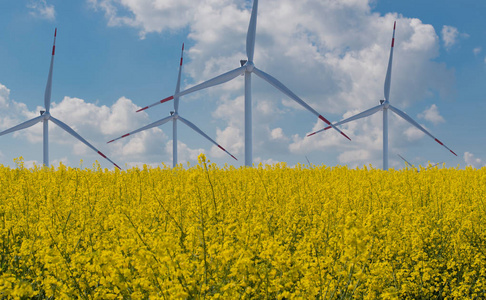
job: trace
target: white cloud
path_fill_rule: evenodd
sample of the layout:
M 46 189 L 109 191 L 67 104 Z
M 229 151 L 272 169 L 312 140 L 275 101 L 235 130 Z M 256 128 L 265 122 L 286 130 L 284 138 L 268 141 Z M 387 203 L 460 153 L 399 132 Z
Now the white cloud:
M 192 161 L 193 162 L 198 160 L 198 156 L 202 153 L 208 153 L 202 148 L 191 149 L 190 147 L 189 147 L 184 143 L 179 140 L 178 140 L 177 144 L 177 148 L 178 164 L 182 164 L 186 166 L 188 162 Z M 170 157 L 169 161 L 172 167 L 173 158 L 172 151 L 173 140 L 169 140 L 166 145 L 165 148 L 165 152 L 170 153 Z
M 16 125 L 22 121 L 26 119 L 31 118 L 38 115 L 29 111 L 28 110 L 26 105 L 22 103 L 19 103 L 11 99 L 10 98 L 10 90 L 4 85 L 0 83 L 0 132 Z
M 455 43 L 456 44 L 458 36 L 459 36 L 459 32 L 457 28 L 450 26 L 444 25 L 442 29 L 442 37 L 444 44 L 445 47 L 448 48 L 452 47 Z
M 77 98 L 66 97 L 59 103 L 52 102 L 51 115 L 69 126 L 96 148 L 115 161 L 146 160 L 147 162 L 160 161 L 164 159 L 165 150 L 163 146 L 168 138 L 160 128 L 154 128 L 134 135 L 125 139 L 106 145 L 107 141 L 145 125 L 149 124 L 149 119 L 147 113 L 134 113 L 139 107 L 129 99 L 122 97 L 109 107 L 104 105 L 99 106 Z M 60 159 L 51 156 L 51 162 L 57 164 L 61 161 L 66 162 L 75 161 L 80 158 L 89 158 L 103 162 L 103 158 L 52 122 L 49 122 L 49 142 L 50 154 L 62 149 L 67 149 L 74 157 L 64 156 Z M 40 106 L 33 111 L 30 111 L 25 104 L 16 102 L 8 98 L 10 92 L 5 86 L 0 84 L 0 106 L 7 109 L 0 109 L 0 129 L 4 130 L 39 115 Z M 13 133 L 12 137 L 28 143 L 41 144 L 43 139 L 41 125 L 37 124 L 31 127 Z M 31 149 L 24 149 L 18 153 L 22 155 Z M 40 152 L 43 147 L 38 147 Z
M 369 160 L 371 157 L 371 153 L 367 150 L 362 149 L 360 150 L 347 151 L 340 154 L 338 158 L 340 163 L 344 164 L 348 164 Z
M 417 128 L 413 126 L 410 126 L 403 132 L 409 142 L 411 142 L 419 140 L 425 135 L 422 131 Z
M 8 108 L 9 98 L 10 94 L 10 90 L 5 86 L 1 84 L 0 85 L 0 109 L 4 109 Z
M 438 123 L 443 123 L 445 122 L 444 118 L 440 115 L 438 108 L 435 104 L 433 104 L 428 108 L 423 111 L 423 112 L 418 115 L 419 118 L 424 119 L 431 122 L 435 125 L 440 124 Z
M 397 21 L 396 38 L 390 101 L 401 109 L 437 93 L 442 97 L 450 94 L 454 84 L 454 73 L 443 63 L 438 62 L 440 40 L 434 28 L 418 19 L 406 18 L 394 13 L 383 15 L 371 12 L 371 0 L 332 1 L 328 0 L 310 0 L 300 3 L 290 0 L 269 0 L 259 2 L 255 56 L 256 67 L 274 76 L 319 112 L 331 120 L 330 114 L 348 116 L 374 106 L 383 98 L 383 83 L 388 62 L 393 22 Z M 245 58 L 246 33 L 250 16 L 251 2 L 240 0 L 212 0 L 175 2 L 166 0 L 88 0 L 97 8 L 105 11 L 110 25 L 131 26 L 139 29 L 142 36 L 152 32 L 162 32 L 187 28 L 193 46 L 187 51 L 188 62 L 185 66 L 186 84 L 191 85 L 208 79 L 239 66 L 239 60 Z M 316 117 L 256 76 L 252 76 L 253 120 L 253 141 L 254 157 L 274 157 L 286 153 L 301 154 L 313 151 L 334 151 L 338 153 L 367 149 L 369 156 L 359 152 L 357 163 L 381 163 L 382 118 L 378 115 L 342 126 L 354 141 L 350 142 L 332 130 L 321 134 L 321 138 L 303 138 L 310 128 L 320 129 L 324 123 L 314 121 Z M 244 117 L 243 76 L 207 91 L 217 106 L 211 116 L 218 124 L 215 140 L 241 160 L 244 153 Z M 422 137 L 419 133 L 395 120 L 390 120 L 390 149 L 403 145 L 396 136 L 406 137 L 408 142 L 415 142 Z M 227 155 L 213 146 L 211 154 L 221 158 Z M 174 22 L 170 22 L 171 18 L 179 18 Z M 343 155 L 342 161 L 350 161 Z
M 27 8 L 30 10 L 30 14 L 36 17 L 44 19 L 51 21 L 55 20 L 55 10 L 54 5 L 50 5 L 45 1 L 47 0 L 32 0 L 27 4 Z
M 287 140 L 289 139 L 284 135 L 282 128 L 276 128 L 272 130 L 271 131 L 270 136 L 271 134 L 271 139 L 278 140 L 280 139 Z
M 475 157 L 475 155 L 469 152 L 465 152 L 464 155 L 464 160 L 467 166 L 470 166 L 476 168 L 480 168 L 486 166 L 486 164 L 482 159 L 478 158 Z
M 460 33 L 458 29 L 452 26 L 444 25 L 441 32 L 444 45 L 447 50 L 451 49 L 452 47 L 453 46 L 457 44 L 459 38 L 468 38 L 469 36 L 468 34 L 464 33 Z M 477 49 L 476 47 L 473 51 L 476 53 Z M 479 50 L 480 52 L 480 47 Z
M 257 166 L 261 163 L 263 167 L 268 166 L 273 166 L 282 162 L 271 158 L 267 159 L 264 159 L 260 157 L 256 157 L 255 159 L 254 157 L 254 165 Z
M 473 53 L 476 55 L 479 55 L 477 54 L 481 53 L 482 49 L 481 47 L 477 47 L 473 49 Z
M 159 33 L 166 30 L 177 30 L 186 27 L 189 22 L 193 20 L 195 14 L 201 6 L 201 2 L 189 0 L 180 0 L 176 1 L 166 0 L 87 0 L 95 9 L 99 9 L 103 11 L 108 21 L 108 26 L 130 26 L 140 29 L 140 35 L 142 38 L 148 33 L 157 32 Z M 207 1 L 203 1 L 202 4 L 206 4 Z

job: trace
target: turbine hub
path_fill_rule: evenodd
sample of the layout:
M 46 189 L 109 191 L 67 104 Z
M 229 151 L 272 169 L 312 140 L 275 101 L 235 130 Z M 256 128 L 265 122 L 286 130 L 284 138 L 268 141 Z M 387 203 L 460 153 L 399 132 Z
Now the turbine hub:
M 390 104 L 389 104 L 388 100 L 385 100 L 383 104 L 385 109 L 388 109 Z
M 50 116 L 50 112 L 46 111 L 42 112 L 41 110 L 41 114 L 44 118 L 44 120 L 48 120 L 49 119 L 51 115 Z
M 246 71 L 248 72 L 252 72 L 254 68 L 254 63 L 250 61 L 249 61 L 245 63 L 246 67 Z

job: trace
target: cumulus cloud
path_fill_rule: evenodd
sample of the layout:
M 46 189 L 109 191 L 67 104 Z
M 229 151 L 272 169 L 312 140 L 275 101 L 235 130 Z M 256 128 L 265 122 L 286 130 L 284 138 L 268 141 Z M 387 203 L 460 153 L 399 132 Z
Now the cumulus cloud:
M 185 27 L 191 21 L 201 5 L 199 1 L 185 0 L 140 0 L 136 1 L 110 0 L 88 0 L 94 9 L 103 11 L 108 21 L 108 26 L 128 26 L 140 29 L 140 35 L 142 38 L 148 33 L 157 32 L 159 33 L 166 30 L 177 30 Z M 208 1 L 203 1 L 204 5 Z
M 477 47 L 473 49 L 473 53 L 476 55 L 479 55 L 477 54 L 481 53 L 482 49 L 481 47 Z
M 442 38 L 445 48 L 449 50 L 450 49 L 455 45 L 456 45 L 460 37 L 461 38 L 468 38 L 469 36 L 468 34 L 464 33 L 460 33 L 458 29 L 452 26 L 444 25 L 441 32 L 442 36 Z M 476 52 L 478 48 L 477 48 L 473 50 L 476 54 Z M 480 47 L 479 50 L 480 52 Z
M 442 37 L 444 45 L 447 48 L 449 48 L 456 44 L 458 36 L 459 36 L 459 32 L 457 28 L 450 26 L 444 25 L 442 29 Z
M 144 159 L 148 162 L 153 161 L 162 161 L 160 154 L 165 152 L 163 146 L 167 138 L 161 129 L 155 128 L 137 134 L 132 137 L 106 145 L 107 141 L 145 125 L 149 123 L 148 115 L 144 113 L 134 113 L 139 107 L 129 99 L 122 97 L 110 106 L 93 104 L 82 99 L 70 97 L 65 97 L 60 103 L 53 102 L 51 108 L 51 115 L 66 124 L 95 147 L 110 157 L 113 161 L 126 161 Z M 80 157 L 96 160 L 103 161 L 101 157 L 91 149 L 52 122 L 49 122 L 49 141 L 51 154 L 61 148 L 67 150 L 72 156 L 64 156 L 60 158 L 51 157 L 51 163 L 75 161 Z M 25 104 L 16 102 L 10 98 L 10 90 L 0 83 L 0 125 L 0 129 L 5 130 L 27 120 L 38 116 L 42 107 L 37 107 L 34 111 L 30 111 Z M 43 141 L 42 126 L 37 124 L 26 129 L 17 131 L 12 134 L 13 138 L 22 140 L 27 143 L 39 144 Z M 31 149 L 25 149 L 17 155 L 21 155 Z
M 5 86 L 1 84 L 0 85 L 0 108 L 4 109 L 7 108 L 8 102 L 9 102 L 10 90 Z
M 383 84 L 387 68 L 393 24 L 396 19 L 397 25 L 390 101 L 399 108 L 405 108 L 436 93 L 443 97 L 451 93 L 454 83 L 454 73 L 443 63 L 438 62 L 440 40 L 433 26 L 414 18 L 406 18 L 395 13 L 382 15 L 372 12 L 371 0 L 336 1 L 332 0 L 310 0 L 297 4 L 291 0 L 268 0 L 259 3 L 255 56 L 256 67 L 274 76 L 315 109 L 332 120 L 332 115 L 346 117 L 376 105 L 383 99 Z M 130 26 L 139 29 L 142 36 L 152 32 L 162 32 L 187 28 L 189 37 L 193 42 L 188 52 L 188 62 L 185 66 L 186 84 L 193 85 L 240 66 L 238 60 L 246 58 L 245 43 L 252 1 L 232 0 L 205 0 L 197 2 L 161 0 L 89 0 L 96 8 L 105 12 L 109 25 Z M 301 154 L 315 151 L 351 152 L 339 158 L 342 163 L 349 162 L 353 154 L 359 153 L 357 163 L 381 163 L 382 121 L 379 114 L 342 127 L 353 140 L 352 144 L 332 130 L 322 134 L 321 138 L 303 138 L 310 129 L 321 129 L 324 123 L 315 121 L 315 116 L 253 74 L 252 78 L 253 118 L 253 141 L 254 157 L 277 157 L 286 153 Z M 216 107 L 212 115 L 217 122 L 216 141 L 240 158 L 244 152 L 244 116 L 243 77 L 238 77 L 230 82 L 207 90 Z M 421 133 L 390 119 L 390 149 L 403 146 L 396 136 L 407 137 L 408 142 L 417 142 Z M 448 27 L 442 34 L 442 39 L 452 46 L 461 34 Z M 219 157 L 225 156 L 213 146 L 210 153 Z M 174 22 L 170 22 L 171 18 L 179 18 Z M 362 149 L 366 149 L 369 153 L 365 155 Z
M 440 115 L 438 108 L 435 103 L 431 105 L 431 106 L 418 115 L 419 118 L 424 119 L 431 122 L 435 125 L 445 122 L 444 118 Z
M 47 0 L 32 0 L 27 4 L 27 8 L 31 11 L 29 13 L 34 16 L 39 18 L 44 19 L 51 21 L 55 20 L 55 10 L 54 5 L 50 5 L 45 1 Z
M 198 156 L 202 153 L 206 153 L 205 149 L 201 148 L 198 148 L 192 149 L 186 144 L 178 140 L 177 144 L 178 154 L 178 164 L 183 164 L 184 166 L 189 162 L 193 162 L 198 160 Z M 173 157 L 172 153 L 173 141 L 171 140 L 169 141 L 168 141 L 165 147 L 166 152 L 171 154 L 171 156 L 169 160 L 168 160 L 172 165 L 173 161 Z
M 29 111 L 28 110 L 26 105 L 22 103 L 19 103 L 11 99 L 10 98 L 10 90 L 4 85 L 0 83 L 0 131 L 5 130 L 20 123 L 20 120 L 23 120 L 34 117 L 37 115 Z
M 410 126 L 402 133 L 406 136 L 407 140 L 407 141 L 412 142 L 419 140 L 425 135 L 422 131 L 417 128 L 413 126 Z M 423 124 L 422 127 L 424 127 Z
M 467 166 L 470 166 L 476 168 L 480 168 L 486 166 L 486 164 L 482 159 L 475 157 L 475 155 L 469 152 L 465 152 L 464 155 L 464 160 Z

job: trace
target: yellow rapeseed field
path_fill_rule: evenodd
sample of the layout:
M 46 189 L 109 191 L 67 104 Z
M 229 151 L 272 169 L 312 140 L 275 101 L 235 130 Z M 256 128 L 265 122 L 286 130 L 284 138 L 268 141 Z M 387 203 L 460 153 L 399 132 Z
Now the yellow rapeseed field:
M 419 172 L 415 170 L 383 171 L 372 168 L 350 169 L 346 167 L 289 167 L 284 164 L 251 168 L 218 167 L 201 156 L 198 166 L 182 168 L 134 168 L 123 171 L 102 169 L 96 165 L 92 168 L 77 169 L 64 166 L 27 169 L 19 158 L 16 168 L 0 166 L 0 298 L 11 299 L 358 299 L 486 299 L 486 168 L 478 169 L 433 168 Z

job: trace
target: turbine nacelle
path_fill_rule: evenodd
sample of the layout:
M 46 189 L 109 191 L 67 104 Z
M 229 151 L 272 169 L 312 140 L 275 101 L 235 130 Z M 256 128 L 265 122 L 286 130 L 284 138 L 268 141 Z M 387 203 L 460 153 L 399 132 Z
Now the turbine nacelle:
M 390 105 L 388 100 L 380 100 L 380 105 L 383 105 L 385 109 L 386 108 L 389 108 L 389 104 Z
M 253 62 L 249 61 L 248 62 L 247 61 L 245 65 L 246 67 L 246 72 L 251 72 L 249 73 L 253 72 L 254 68 L 255 67 Z
M 45 121 L 49 120 L 51 116 L 50 112 L 46 111 L 40 111 L 41 116 L 43 116 L 43 120 Z

